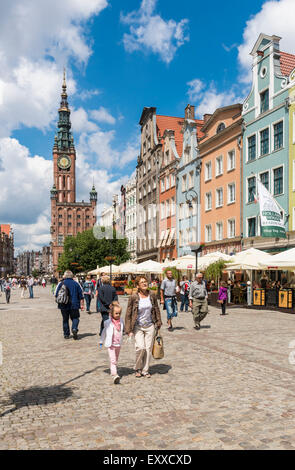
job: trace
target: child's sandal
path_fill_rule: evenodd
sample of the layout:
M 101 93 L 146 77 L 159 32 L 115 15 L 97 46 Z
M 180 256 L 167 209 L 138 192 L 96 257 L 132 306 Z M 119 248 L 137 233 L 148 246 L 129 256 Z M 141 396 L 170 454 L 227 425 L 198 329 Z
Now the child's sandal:
M 136 370 L 135 377 L 137 378 L 142 377 L 142 373 L 138 370 L 137 372 Z

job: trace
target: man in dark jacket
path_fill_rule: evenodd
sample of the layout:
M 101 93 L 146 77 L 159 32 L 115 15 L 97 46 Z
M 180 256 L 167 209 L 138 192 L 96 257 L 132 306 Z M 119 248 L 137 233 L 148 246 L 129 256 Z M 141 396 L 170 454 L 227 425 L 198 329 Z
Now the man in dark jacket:
M 100 305 L 100 310 L 102 317 L 100 332 L 100 337 L 103 330 L 104 325 L 104 321 L 108 320 L 109 316 L 110 306 L 113 301 L 118 300 L 118 297 L 116 293 L 116 289 L 110 284 L 110 277 L 105 275 L 101 279 L 101 284 L 98 288 L 97 292 L 98 298 Z
M 69 302 L 65 304 L 59 302 L 58 307 L 61 311 L 63 319 L 63 330 L 65 339 L 70 339 L 69 317 L 72 321 L 72 329 L 73 337 L 76 341 L 78 338 L 78 329 L 80 314 L 79 309 L 83 310 L 84 306 L 84 300 L 83 293 L 81 287 L 77 282 L 73 280 L 73 273 L 70 271 L 66 271 L 64 274 L 63 279 L 58 285 L 55 293 L 55 297 L 57 297 L 62 285 L 65 285 L 68 291 L 69 297 Z

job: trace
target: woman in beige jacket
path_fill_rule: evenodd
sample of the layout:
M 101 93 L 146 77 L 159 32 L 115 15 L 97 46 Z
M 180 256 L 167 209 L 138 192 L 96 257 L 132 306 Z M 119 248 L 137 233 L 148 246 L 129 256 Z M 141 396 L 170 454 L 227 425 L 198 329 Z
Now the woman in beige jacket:
M 138 293 L 131 295 L 128 304 L 125 319 L 125 332 L 130 336 L 134 336 L 135 340 L 136 358 L 135 371 L 136 369 L 136 377 L 150 377 L 149 370 L 150 357 L 155 333 L 155 329 L 159 330 L 162 324 L 160 311 L 157 298 L 155 294 L 149 292 L 147 279 L 143 276 L 139 276 L 136 280 L 136 284 L 138 288 Z

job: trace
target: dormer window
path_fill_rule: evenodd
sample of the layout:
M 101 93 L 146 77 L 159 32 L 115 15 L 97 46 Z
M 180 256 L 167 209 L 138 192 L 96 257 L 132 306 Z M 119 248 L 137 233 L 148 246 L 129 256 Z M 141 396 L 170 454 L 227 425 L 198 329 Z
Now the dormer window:
M 226 127 L 224 123 L 223 122 L 219 124 L 217 128 L 216 134 L 217 134 L 223 131 L 225 128 Z

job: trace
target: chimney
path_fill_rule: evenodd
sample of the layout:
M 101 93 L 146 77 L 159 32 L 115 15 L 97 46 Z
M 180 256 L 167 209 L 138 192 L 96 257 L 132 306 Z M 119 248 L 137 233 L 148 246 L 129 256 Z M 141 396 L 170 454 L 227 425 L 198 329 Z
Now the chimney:
M 186 108 L 185 109 L 185 119 L 194 120 L 195 118 L 195 106 L 188 104 Z
M 208 120 L 209 120 L 212 115 L 213 114 L 204 114 L 203 118 L 204 122 L 204 124 L 206 124 Z

